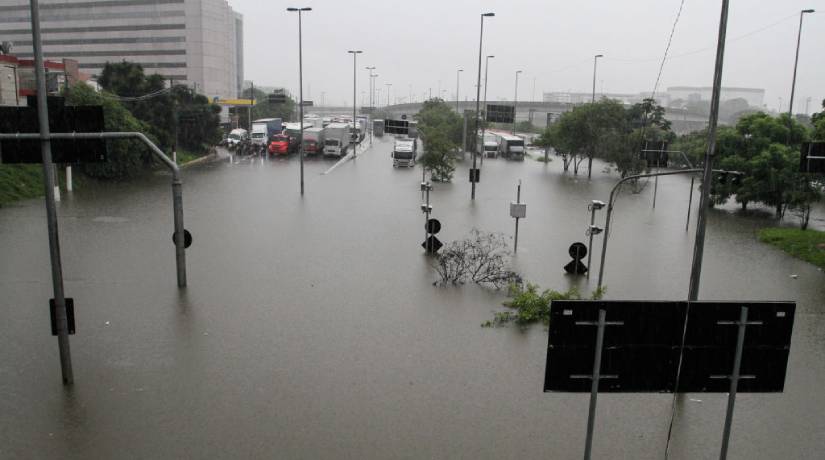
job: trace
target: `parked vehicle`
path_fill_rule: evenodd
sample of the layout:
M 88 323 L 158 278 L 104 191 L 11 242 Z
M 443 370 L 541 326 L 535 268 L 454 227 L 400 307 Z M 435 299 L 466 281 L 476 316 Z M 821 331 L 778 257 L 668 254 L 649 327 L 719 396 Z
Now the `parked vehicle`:
M 305 154 L 312 155 L 322 153 L 324 142 L 324 129 L 320 127 L 313 127 L 304 130 L 304 150 Z
M 345 155 L 351 138 L 350 135 L 350 123 L 330 123 L 324 130 L 323 137 L 324 135 L 324 155 L 335 156 L 339 157 Z
M 280 133 L 275 135 L 271 137 L 268 147 L 268 151 L 270 155 L 288 155 L 290 152 L 290 136 L 284 133 Z
M 242 142 L 248 138 L 248 132 L 244 129 L 239 128 L 231 130 L 228 136 L 226 142 L 229 149 L 234 149 Z
M 382 119 L 375 119 L 377 120 L 373 120 L 373 135 L 379 137 L 383 137 L 384 131 L 384 120 Z
M 524 140 L 519 137 L 507 134 L 499 134 L 498 152 L 502 157 L 513 160 L 523 160 L 525 153 Z
M 316 115 L 317 116 L 305 116 L 304 118 L 304 122 L 312 127 L 316 127 L 319 128 L 323 127 L 323 119 L 321 118 Z
M 404 166 L 409 167 L 414 167 L 417 155 L 417 144 L 414 139 L 406 138 L 397 138 L 391 156 L 393 160 L 393 166 L 396 167 Z
M 251 138 L 253 144 L 264 146 L 268 143 L 267 142 L 272 136 L 281 132 L 283 128 L 281 118 L 264 118 L 264 119 L 253 120 Z

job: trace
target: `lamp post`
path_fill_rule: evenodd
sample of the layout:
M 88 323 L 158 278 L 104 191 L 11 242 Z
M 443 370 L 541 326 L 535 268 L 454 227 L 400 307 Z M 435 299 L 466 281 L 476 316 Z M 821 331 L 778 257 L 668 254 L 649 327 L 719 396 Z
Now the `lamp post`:
M 460 114 L 459 107 L 459 102 L 460 98 L 459 93 L 460 78 L 459 77 L 461 72 L 463 72 L 463 69 L 458 69 L 457 71 L 456 84 L 456 112 Z
M 494 17 L 496 13 L 490 12 L 488 13 L 482 13 L 480 16 L 480 33 L 479 46 L 478 69 L 477 82 L 476 86 L 477 90 L 476 100 L 475 121 L 474 137 L 477 137 L 479 125 L 480 95 L 480 91 L 481 87 L 480 83 L 481 69 L 482 47 L 483 43 L 483 33 L 484 17 Z M 474 200 L 475 196 L 475 176 L 471 176 L 471 200 Z M 477 163 L 477 148 L 473 148 L 473 153 L 473 174 L 476 169 Z
M 496 57 L 493 55 L 488 55 L 485 59 L 485 72 L 484 95 L 484 111 L 486 115 L 487 95 L 487 87 L 488 75 L 489 59 Z M 481 146 L 480 148 L 482 156 L 482 165 L 484 160 L 486 153 L 484 146 L 485 138 L 485 130 L 486 126 L 482 123 L 481 136 Z M 479 149 L 477 145 L 475 150 Z
M 313 10 L 309 7 L 295 8 L 291 7 L 286 9 L 289 12 L 298 12 L 299 38 L 299 112 L 300 134 L 300 149 L 299 153 L 300 157 L 300 192 L 302 196 L 304 193 L 304 166 L 303 162 L 304 158 L 303 131 L 303 110 L 302 81 L 302 12 Z
M 357 54 L 361 54 L 363 52 L 360 50 L 348 50 L 347 52 L 353 55 L 353 118 L 352 116 L 353 129 L 350 135 L 350 141 L 353 157 L 356 157 L 355 137 L 353 135 L 355 130 L 356 120 L 356 105 L 357 101 L 356 96 L 356 82 Z
M 386 83 L 385 86 L 387 86 L 387 106 L 391 105 L 390 104 L 390 87 L 393 85 L 390 83 Z
M 374 94 L 372 85 L 373 81 L 373 75 L 372 71 L 376 69 L 376 67 L 374 66 L 369 66 L 364 68 L 369 71 L 369 89 L 370 93 L 369 100 L 369 105 L 372 110 L 374 101 L 373 102 Z
M 519 70 L 517 70 L 515 76 L 515 82 L 514 105 L 514 109 L 513 113 L 514 117 L 513 124 L 513 135 L 515 135 L 516 131 L 516 115 L 518 95 L 518 79 L 519 75 L 523 71 Z
M 789 130 L 788 137 L 788 143 L 790 144 L 792 135 L 791 130 L 792 130 L 793 104 L 794 100 L 795 86 L 799 53 L 801 38 L 802 23 L 804 14 L 809 13 L 815 13 L 814 9 L 801 10 L 800 14 L 796 52 L 793 75 L 791 91 L 789 103 L 789 117 L 788 126 Z
M 593 80 L 592 93 L 592 97 L 591 102 L 595 102 L 595 92 L 596 80 L 597 62 L 598 58 L 602 58 L 603 56 L 602 54 L 598 54 L 594 56 L 594 63 Z

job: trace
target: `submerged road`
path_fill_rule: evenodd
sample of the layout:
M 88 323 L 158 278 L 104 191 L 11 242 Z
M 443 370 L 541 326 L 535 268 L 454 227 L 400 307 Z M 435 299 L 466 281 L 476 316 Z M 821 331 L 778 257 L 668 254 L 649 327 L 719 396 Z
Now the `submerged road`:
M 420 244 L 423 237 L 419 168 L 392 169 L 388 138 L 331 170 L 335 161 L 306 160 L 306 196 L 298 195 L 298 159 L 221 161 L 184 170 L 185 221 L 195 240 L 187 252 L 189 286 L 176 288 L 169 179 L 162 173 L 129 183 L 90 183 L 58 203 L 67 295 L 75 299 L 78 333 L 71 338 L 76 383 L 69 389 L 61 385 L 56 341 L 49 332 L 50 276 L 43 200 L 30 200 L 0 211 L 0 458 L 582 458 L 589 395 L 542 393 L 547 335 L 544 327 L 481 329 L 506 298 L 504 293 L 471 286 L 440 288 Z M 730 209 L 710 211 L 701 299 L 796 300 L 798 304 L 785 393 L 738 395 L 729 459 L 819 458 L 825 450 L 825 392 L 825 275 L 814 267 L 756 241 L 755 230 L 773 223 L 758 214 L 738 215 Z M 573 279 L 563 273 L 569 244 L 585 240 L 590 199 L 605 199 L 618 177 L 596 161 L 592 181 L 563 172 L 560 158 L 547 165 L 529 158 L 523 162 L 487 159 L 474 203 L 470 199 L 466 160 L 459 164 L 453 183 L 435 184 L 431 199 L 444 243 L 464 236 L 473 228 L 513 235 L 508 210 L 520 178 L 528 217 L 521 221 L 515 268 L 533 283 L 559 290 L 578 285 L 584 293 L 594 288 L 597 277 Z M 609 299 L 686 299 L 694 230 L 684 231 L 689 178 L 660 179 L 656 209 L 651 208 L 653 187 L 618 198 L 605 275 Z M 670 415 L 671 394 L 604 394 L 599 397 L 593 458 L 662 458 Z M 715 458 L 719 453 L 726 394 L 701 394 L 681 398 L 670 451 L 674 459 Z

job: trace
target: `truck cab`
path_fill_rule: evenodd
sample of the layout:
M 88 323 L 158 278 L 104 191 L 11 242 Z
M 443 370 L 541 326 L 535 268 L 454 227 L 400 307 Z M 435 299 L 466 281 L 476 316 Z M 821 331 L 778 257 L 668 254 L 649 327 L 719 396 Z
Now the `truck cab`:
M 271 137 L 269 142 L 268 149 L 269 154 L 274 155 L 285 155 L 289 154 L 290 150 L 290 138 L 288 135 L 281 133 L 282 134 L 277 134 Z
M 500 134 L 499 137 L 498 151 L 500 155 L 508 159 L 515 160 L 523 160 L 525 155 L 525 149 L 524 140 L 519 137 L 507 134 Z
M 416 142 L 414 139 L 404 138 L 399 138 L 395 140 L 395 144 L 391 156 L 393 160 L 393 167 L 399 167 L 403 166 L 410 167 L 414 167 L 417 154 Z

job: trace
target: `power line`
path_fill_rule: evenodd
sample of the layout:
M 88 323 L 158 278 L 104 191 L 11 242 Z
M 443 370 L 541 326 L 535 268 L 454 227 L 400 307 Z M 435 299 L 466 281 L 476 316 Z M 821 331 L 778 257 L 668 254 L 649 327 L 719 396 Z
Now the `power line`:
M 651 99 L 654 99 L 660 81 L 664 66 L 667 60 L 668 53 L 671 46 L 673 37 L 682 12 L 684 6 L 685 0 L 681 0 L 679 8 L 671 30 L 658 73 L 653 89 L 651 93 Z

